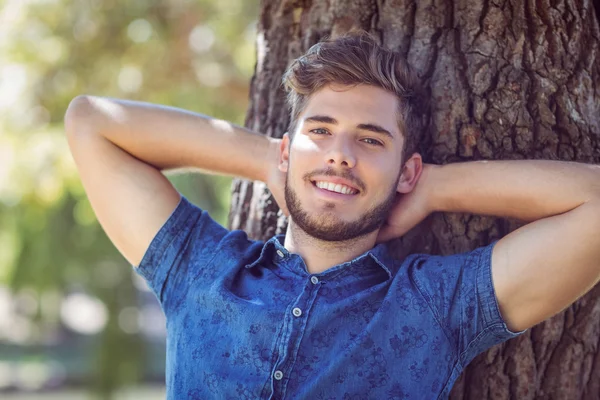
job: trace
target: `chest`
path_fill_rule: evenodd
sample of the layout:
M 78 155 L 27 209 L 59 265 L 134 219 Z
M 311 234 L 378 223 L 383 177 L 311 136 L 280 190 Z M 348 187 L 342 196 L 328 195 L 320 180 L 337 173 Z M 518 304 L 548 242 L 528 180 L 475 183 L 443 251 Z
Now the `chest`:
M 212 396 L 221 395 L 231 381 L 258 398 L 281 397 L 324 398 L 328 393 L 343 399 L 344 394 L 372 394 L 379 391 L 388 398 L 390 390 L 396 390 L 399 398 L 425 386 L 433 393 L 439 392 L 450 373 L 456 355 L 423 299 L 407 285 L 377 284 L 358 288 L 355 284 L 341 285 L 313 280 L 285 279 L 275 273 L 269 276 L 221 279 L 199 288 L 188 295 L 180 312 L 168 318 L 169 352 L 180 360 L 187 358 L 188 374 L 195 374 L 199 369 L 191 366 L 202 366 L 203 373 L 212 376 Z M 190 385 L 199 379 L 190 377 Z

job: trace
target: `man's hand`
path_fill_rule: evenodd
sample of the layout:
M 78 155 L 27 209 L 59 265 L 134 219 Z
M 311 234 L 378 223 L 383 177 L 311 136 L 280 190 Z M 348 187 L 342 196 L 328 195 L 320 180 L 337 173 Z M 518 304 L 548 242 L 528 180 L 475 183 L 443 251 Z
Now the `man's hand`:
M 274 198 L 284 215 L 289 216 L 289 212 L 286 205 L 285 198 L 285 188 L 286 174 L 278 169 L 280 149 L 282 139 L 270 139 L 270 145 L 268 159 L 266 164 L 268 169 L 266 183 Z
M 436 166 L 432 164 L 423 164 L 423 170 L 420 178 L 413 190 L 409 193 L 404 194 L 397 192 L 394 205 L 389 214 L 386 222 L 380 230 L 377 238 L 376 243 L 384 242 L 402 236 L 426 218 L 430 213 L 434 211 L 431 202 L 431 172 Z

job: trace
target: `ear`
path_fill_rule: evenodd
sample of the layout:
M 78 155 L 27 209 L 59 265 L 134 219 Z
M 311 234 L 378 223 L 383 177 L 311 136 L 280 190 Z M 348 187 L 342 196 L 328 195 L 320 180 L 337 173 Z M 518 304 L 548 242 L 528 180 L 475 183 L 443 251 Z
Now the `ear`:
M 287 172 L 289 165 L 289 149 L 290 141 L 288 132 L 285 132 L 280 143 L 278 169 L 282 172 Z
M 422 173 L 423 169 L 422 157 L 419 153 L 414 153 L 406 162 L 403 168 L 397 187 L 397 192 L 406 194 L 412 191 L 416 185 Z

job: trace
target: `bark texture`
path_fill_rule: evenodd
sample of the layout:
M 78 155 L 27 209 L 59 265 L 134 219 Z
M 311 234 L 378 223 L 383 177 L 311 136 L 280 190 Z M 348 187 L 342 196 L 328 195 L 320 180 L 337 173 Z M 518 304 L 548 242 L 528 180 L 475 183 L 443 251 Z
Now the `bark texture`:
M 600 164 L 600 1 L 568 0 L 444 1 L 440 0 L 262 0 L 257 32 L 257 65 L 251 83 L 250 104 L 245 125 L 273 137 L 281 137 L 287 128 L 289 117 L 280 83 L 282 74 L 289 63 L 326 35 L 338 35 L 356 26 L 377 34 L 383 45 L 403 53 L 430 89 L 434 102 L 432 135 L 424 142 L 422 153 L 426 162 L 438 164 L 483 159 L 556 159 Z M 598 286 L 567 310 L 535 327 L 520 337 L 491 349 L 478 357 L 469 365 L 453 389 L 451 399 L 600 399 L 600 290 Z M 521 225 L 516 221 L 463 214 L 435 214 L 395 243 L 399 260 L 411 253 L 451 254 L 471 250 L 503 236 Z M 234 180 L 229 224 L 231 229 L 245 229 L 252 238 L 265 240 L 278 233 L 284 233 L 287 222 L 263 183 Z

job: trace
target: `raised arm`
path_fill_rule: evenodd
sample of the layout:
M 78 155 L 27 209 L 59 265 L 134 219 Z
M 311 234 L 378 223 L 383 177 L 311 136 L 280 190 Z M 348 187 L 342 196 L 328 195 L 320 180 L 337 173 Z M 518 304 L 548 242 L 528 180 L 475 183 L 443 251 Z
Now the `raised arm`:
M 492 257 L 492 276 L 501 312 L 508 326 L 514 331 L 524 330 L 558 313 L 587 292 L 600 281 L 600 166 L 571 162 L 540 160 L 522 160 L 516 161 L 496 161 L 449 164 L 437 169 L 432 184 L 438 188 L 434 197 L 434 209 L 510 217 L 532 222 L 503 237 L 494 247 Z
M 78 96 L 71 102 L 65 116 L 65 125 L 69 146 L 82 180 L 84 188 L 100 224 L 119 251 L 131 264 L 137 266 L 155 235 L 171 214 L 179 202 L 180 196 L 161 171 L 182 168 L 196 168 L 207 172 L 237 176 L 253 180 L 267 180 L 269 162 L 265 162 L 277 148 L 275 142 L 267 137 L 227 122 L 180 109 L 141 102 L 86 96 Z
M 433 211 L 462 212 L 516 218 L 531 222 L 502 238 L 494 247 L 492 255 L 492 277 L 501 313 L 509 327 L 514 331 L 524 330 L 561 311 L 591 289 L 600 279 L 600 166 L 571 162 L 540 160 L 520 160 L 516 161 L 483 161 L 447 164 L 442 166 L 426 165 L 415 189 L 403 197 L 394 207 L 378 240 L 401 236 Z

